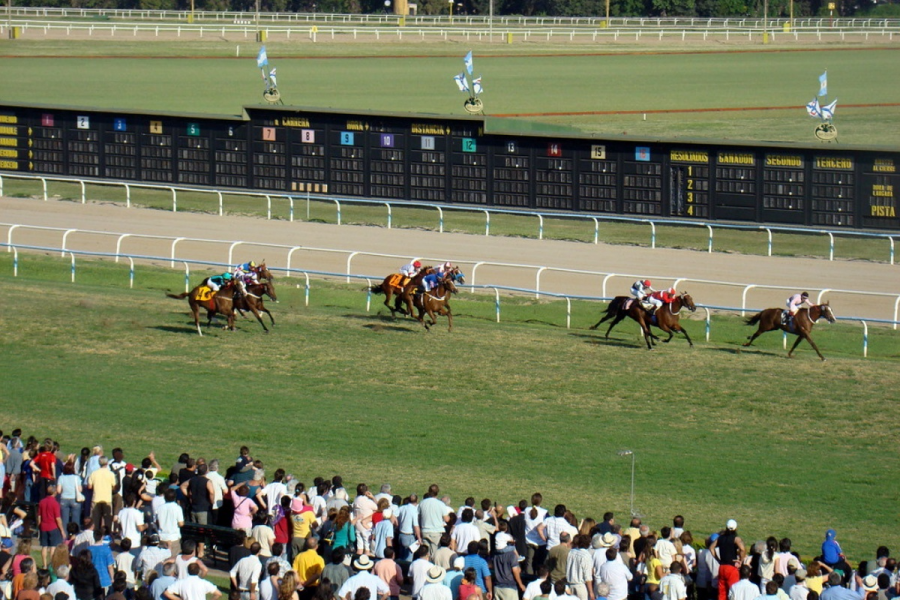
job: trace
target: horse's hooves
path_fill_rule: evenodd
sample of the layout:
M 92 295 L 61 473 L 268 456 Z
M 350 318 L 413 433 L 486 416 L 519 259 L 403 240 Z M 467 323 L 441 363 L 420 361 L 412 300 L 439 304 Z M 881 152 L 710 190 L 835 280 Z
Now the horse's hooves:
M 750 342 L 748 342 L 741 345 L 744 347 L 748 347 L 750 346 Z
M 663 343 L 668 343 L 671 341 L 669 340 L 664 340 Z
M 596 330 L 596 327 L 595 326 L 591 326 L 590 328 L 589 326 L 589 330 Z

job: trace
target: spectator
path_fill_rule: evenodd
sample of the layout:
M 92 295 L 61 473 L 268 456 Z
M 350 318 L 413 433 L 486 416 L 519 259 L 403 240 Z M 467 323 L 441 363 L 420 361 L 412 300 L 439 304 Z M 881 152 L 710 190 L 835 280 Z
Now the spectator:
M 103 591 L 100 581 L 99 574 L 94 566 L 90 550 L 82 550 L 74 561 L 70 574 L 70 579 L 78 600 L 100 600 L 103 595 Z
M 162 596 L 167 600 L 206 600 L 207 596 L 211 596 L 212 600 L 217 600 L 222 594 L 214 584 L 202 578 L 200 564 L 199 562 L 193 562 L 187 566 L 187 577 L 179 579 L 168 587 Z
M 100 530 L 112 531 L 113 523 L 113 515 L 112 510 L 114 489 L 117 483 L 115 476 L 108 467 L 109 461 L 106 456 L 99 456 L 98 461 L 98 468 L 89 475 L 87 487 L 92 491 L 92 499 L 91 518 L 96 527 Z
M 341 600 L 360 600 L 358 594 L 364 590 L 367 592 L 366 597 L 381 600 L 386 600 L 390 593 L 390 589 L 386 583 L 370 572 L 373 567 L 373 563 L 367 555 L 363 554 L 353 561 L 353 567 L 357 572 L 347 580 L 338 591 L 338 595 Z
M 257 591 L 260 573 L 262 566 L 258 557 L 260 550 L 260 544 L 257 542 L 253 542 L 250 547 L 250 555 L 238 561 L 229 573 L 231 581 L 233 587 L 239 591 L 241 600 L 257 600 Z
M 177 494 L 176 490 L 171 488 L 166 490 L 164 495 L 165 503 L 156 511 L 156 515 L 160 541 L 166 543 L 173 558 L 180 553 L 181 547 L 181 528 L 184 524 L 184 516 L 182 508 L 177 502 Z
M 61 515 L 64 527 L 70 523 L 74 523 L 80 525 L 82 509 L 83 492 L 80 478 L 75 473 L 74 463 L 70 462 L 66 462 L 63 468 L 63 473 L 59 479 L 58 483 L 60 492 Z
M 392 547 L 386 547 L 383 551 L 383 558 L 376 562 L 372 572 L 388 585 L 390 600 L 399 600 L 401 588 L 404 582 L 404 578 L 401 568 L 394 560 L 394 551 Z
M 56 496 L 57 485 L 51 481 L 46 484 L 46 496 L 39 502 L 37 513 L 37 521 L 40 537 L 42 565 L 45 569 L 48 564 L 50 554 L 58 544 L 62 543 L 66 536 L 65 530 L 61 516 L 61 508 Z

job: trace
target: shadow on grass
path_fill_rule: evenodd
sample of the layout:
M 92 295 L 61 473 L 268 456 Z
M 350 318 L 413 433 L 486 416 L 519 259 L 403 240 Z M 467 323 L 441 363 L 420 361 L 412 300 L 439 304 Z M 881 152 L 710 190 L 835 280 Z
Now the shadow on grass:
M 421 326 L 417 321 L 403 317 L 394 317 L 388 314 L 383 314 L 381 312 L 374 314 L 360 314 L 350 313 L 343 315 L 345 318 L 366 321 L 370 322 L 362 326 L 372 331 L 394 331 L 408 333 L 413 333 Z

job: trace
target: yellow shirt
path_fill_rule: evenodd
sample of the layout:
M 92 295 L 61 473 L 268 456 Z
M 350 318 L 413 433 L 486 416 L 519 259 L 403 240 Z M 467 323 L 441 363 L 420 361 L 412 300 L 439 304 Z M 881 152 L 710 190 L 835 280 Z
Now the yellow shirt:
M 816 576 L 812 577 L 807 577 L 806 582 L 807 587 L 812 591 L 815 591 L 819 594 L 821 594 L 823 590 L 823 583 L 825 579 L 825 576 Z
M 315 514 L 312 510 L 293 515 L 291 516 L 293 523 L 293 537 L 305 539 L 305 538 L 309 537 L 312 526 L 316 523 Z
M 659 584 L 660 580 L 656 575 L 657 567 L 662 565 L 661 561 L 657 557 L 652 557 L 647 561 L 646 584 Z
M 318 575 L 323 571 L 325 565 L 323 557 L 319 556 L 316 550 L 306 550 L 298 555 L 295 559 L 293 565 L 293 569 L 298 575 L 302 583 L 305 582 Z
M 93 491 L 93 504 L 104 502 L 111 505 L 113 496 L 113 490 L 116 484 L 116 476 L 107 468 L 101 468 L 94 471 L 88 479 L 89 485 Z

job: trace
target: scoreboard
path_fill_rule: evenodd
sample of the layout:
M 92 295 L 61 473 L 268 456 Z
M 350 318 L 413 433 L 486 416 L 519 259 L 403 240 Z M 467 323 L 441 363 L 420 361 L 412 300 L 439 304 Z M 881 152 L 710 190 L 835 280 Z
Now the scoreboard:
M 900 151 L 818 144 L 709 143 L 512 132 L 503 129 L 502 118 L 361 112 L 349 113 L 319 109 L 258 106 L 245 108 L 241 116 L 223 116 L 101 111 L 68 107 L 0 105 L 0 171 L 183 185 L 255 190 L 280 194 L 315 194 L 584 213 L 781 224 L 836 228 L 900 229 Z

